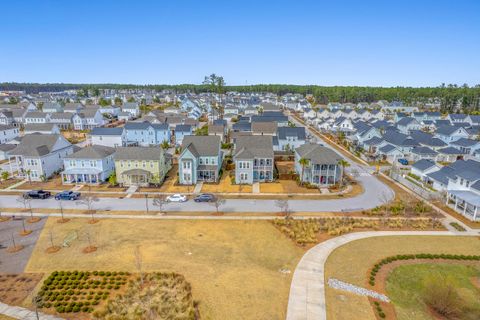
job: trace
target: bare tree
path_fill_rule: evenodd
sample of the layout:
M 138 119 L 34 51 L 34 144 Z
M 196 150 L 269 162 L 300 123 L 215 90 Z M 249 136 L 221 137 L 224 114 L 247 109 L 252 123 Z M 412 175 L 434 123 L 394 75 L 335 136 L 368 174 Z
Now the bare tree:
M 279 199 L 281 200 L 275 200 L 275 204 L 285 216 L 285 219 L 289 219 L 291 216 L 292 212 L 289 206 L 289 204 L 288 200 Z
M 99 198 L 95 196 L 91 195 L 87 195 L 82 199 L 76 202 L 77 205 L 83 205 L 87 207 L 88 213 L 90 213 L 92 218 L 91 222 L 95 222 L 96 221 L 94 217 L 94 215 L 96 210 L 94 210 L 94 204 L 99 201 Z
M 216 195 L 210 203 L 211 205 L 215 207 L 217 215 L 219 212 L 220 207 L 224 205 L 226 202 L 226 200 L 217 196 Z
M 148 198 L 148 194 L 144 194 L 145 199 L 145 203 L 146 209 L 147 214 L 149 214 L 149 207 Z
M 163 209 L 167 202 L 167 201 L 159 196 L 157 197 L 155 197 L 153 201 L 153 205 L 158 207 L 159 209 L 159 213 L 161 214 L 163 213 Z
M 142 287 L 144 283 L 143 274 L 142 268 L 143 266 L 143 257 L 139 246 L 138 244 L 135 248 L 134 252 L 135 262 L 135 266 L 140 276 L 140 280 Z

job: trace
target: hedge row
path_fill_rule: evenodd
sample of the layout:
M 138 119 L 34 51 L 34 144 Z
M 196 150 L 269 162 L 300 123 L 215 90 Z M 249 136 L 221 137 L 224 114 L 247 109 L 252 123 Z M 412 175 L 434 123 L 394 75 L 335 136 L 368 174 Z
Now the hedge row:
M 370 277 L 369 284 L 374 287 L 375 283 L 375 278 L 377 273 L 378 273 L 382 266 L 391 263 L 395 261 L 405 260 L 426 259 L 434 259 L 457 260 L 476 261 L 480 261 L 480 255 L 466 255 L 444 254 L 435 254 L 422 253 L 418 254 L 397 255 L 388 257 L 383 259 L 379 263 L 375 264 L 370 273 Z

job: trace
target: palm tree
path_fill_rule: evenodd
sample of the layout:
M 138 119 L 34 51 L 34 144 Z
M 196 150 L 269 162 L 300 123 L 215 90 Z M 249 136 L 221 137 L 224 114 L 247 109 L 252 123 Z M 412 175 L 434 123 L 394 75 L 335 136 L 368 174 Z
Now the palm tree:
M 344 159 L 342 159 L 338 161 L 338 166 L 339 164 L 342 168 L 341 177 L 341 185 L 343 186 L 345 174 L 345 168 L 350 166 L 350 163 Z
M 301 158 L 299 159 L 299 163 L 302 167 L 301 176 L 300 182 L 302 186 L 303 185 L 303 181 L 304 173 L 305 166 L 308 166 L 309 164 L 309 160 L 305 158 Z

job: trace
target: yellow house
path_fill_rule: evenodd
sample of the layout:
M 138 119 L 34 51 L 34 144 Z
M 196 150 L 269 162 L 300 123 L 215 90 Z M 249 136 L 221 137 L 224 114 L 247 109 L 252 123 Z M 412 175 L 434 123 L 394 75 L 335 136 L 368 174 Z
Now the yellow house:
M 161 184 L 164 180 L 167 173 L 171 167 L 171 162 L 170 157 L 166 156 L 164 150 L 160 147 L 117 147 L 115 155 L 115 166 L 117 182 L 122 185 L 127 186 L 133 185 L 142 186 L 147 186 L 150 184 Z

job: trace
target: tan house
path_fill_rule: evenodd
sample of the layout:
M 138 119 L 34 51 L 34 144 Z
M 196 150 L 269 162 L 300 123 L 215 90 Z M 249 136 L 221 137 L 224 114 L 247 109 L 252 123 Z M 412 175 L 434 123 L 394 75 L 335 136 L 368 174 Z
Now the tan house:
M 147 186 L 150 184 L 161 184 L 164 180 L 167 173 L 171 167 L 171 157 L 165 154 L 164 150 L 160 147 L 118 147 L 114 156 L 117 182 L 122 185 L 127 186 L 135 185 L 140 186 Z

